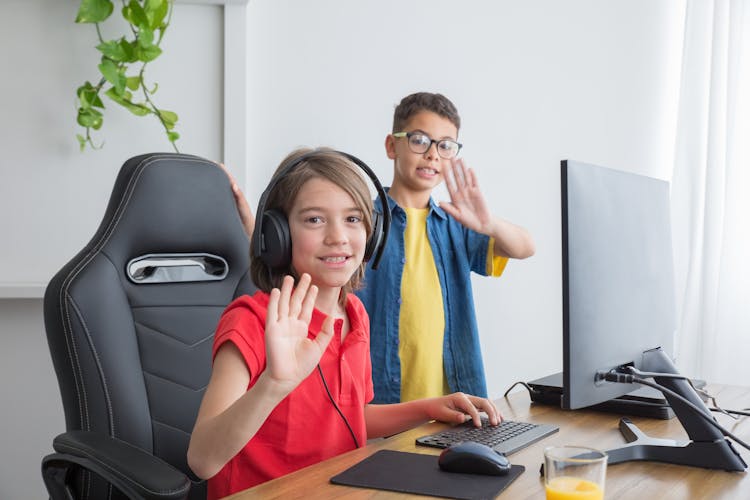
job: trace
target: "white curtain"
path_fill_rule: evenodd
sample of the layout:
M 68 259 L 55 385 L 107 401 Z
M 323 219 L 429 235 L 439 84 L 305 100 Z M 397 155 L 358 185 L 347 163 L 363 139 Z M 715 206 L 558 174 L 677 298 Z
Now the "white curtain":
M 725 384 L 750 384 L 750 3 L 746 0 L 688 0 L 687 6 L 674 171 L 672 181 L 673 232 L 677 289 L 678 326 L 675 342 L 677 365 L 683 374 Z

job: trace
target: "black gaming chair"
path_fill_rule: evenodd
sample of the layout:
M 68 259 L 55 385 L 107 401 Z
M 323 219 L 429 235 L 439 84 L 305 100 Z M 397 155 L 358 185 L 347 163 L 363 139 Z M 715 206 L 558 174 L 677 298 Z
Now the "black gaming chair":
M 249 277 L 249 243 L 238 216 L 227 176 L 217 165 L 198 157 L 175 154 L 148 154 L 127 160 L 118 175 L 104 218 L 92 240 L 49 282 L 44 299 L 44 315 L 48 342 L 61 392 L 67 431 L 53 439 L 54 453 L 42 459 L 42 475 L 51 498 L 99 499 L 120 497 L 166 499 L 205 498 L 205 484 L 196 482 L 186 463 L 186 450 L 199 405 L 210 375 L 212 339 L 221 312 L 234 297 L 255 291 Z

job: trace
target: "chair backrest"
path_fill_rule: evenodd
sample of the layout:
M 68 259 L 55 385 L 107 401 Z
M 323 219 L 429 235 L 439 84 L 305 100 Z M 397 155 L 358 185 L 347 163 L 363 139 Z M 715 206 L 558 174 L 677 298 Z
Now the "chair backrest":
M 44 315 L 48 342 L 61 392 L 67 430 L 99 431 L 145 449 L 193 477 L 187 465 L 186 453 L 190 435 L 211 369 L 211 349 L 215 328 L 223 310 L 235 297 L 255 291 L 249 276 L 249 242 L 239 218 L 227 176 L 217 165 L 201 158 L 177 154 L 148 154 L 129 159 L 120 170 L 104 217 L 92 240 L 52 278 L 44 296 Z M 206 492 L 199 486 L 189 497 L 200 498 Z M 102 498 L 94 487 L 83 496 Z

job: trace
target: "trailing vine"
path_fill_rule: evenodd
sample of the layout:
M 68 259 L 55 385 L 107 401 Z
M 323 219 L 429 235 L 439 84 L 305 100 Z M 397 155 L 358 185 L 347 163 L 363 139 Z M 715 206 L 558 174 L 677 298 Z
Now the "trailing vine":
M 94 145 L 92 131 L 102 128 L 104 104 L 101 97 L 102 93 L 137 116 L 154 115 L 162 125 L 173 148 L 179 153 L 176 143 L 180 136 L 174 129 L 179 117 L 176 113 L 156 107 L 153 97 L 159 87 L 155 82 L 151 88 L 146 85 L 145 72 L 148 63 L 156 59 L 162 52 L 160 44 L 170 23 L 174 0 L 122 0 L 121 15 L 128 24 L 129 34 L 116 39 L 105 40 L 99 25 L 109 18 L 115 9 L 112 0 L 81 0 L 75 23 L 95 24 L 99 44 L 95 47 L 102 55 L 98 68 L 101 75 L 96 85 L 87 81 L 77 89 L 77 123 L 85 129 L 85 134 L 76 134 L 82 152 L 87 144 L 93 149 L 100 149 L 103 145 Z

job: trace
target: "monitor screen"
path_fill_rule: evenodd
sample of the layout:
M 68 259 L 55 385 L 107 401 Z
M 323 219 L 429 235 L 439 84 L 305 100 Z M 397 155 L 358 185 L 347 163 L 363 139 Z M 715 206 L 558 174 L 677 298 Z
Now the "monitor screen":
M 660 346 L 671 356 L 676 323 L 670 217 L 669 184 L 665 181 L 641 175 L 574 161 L 566 160 L 561 163 L 563 322 L 563 385 L 562 408 L 578 409 L 607 401 L 635 390 L 639 386 L 596 381 L 596 373 L 630 363 L 640 370 L 643 352 Z

